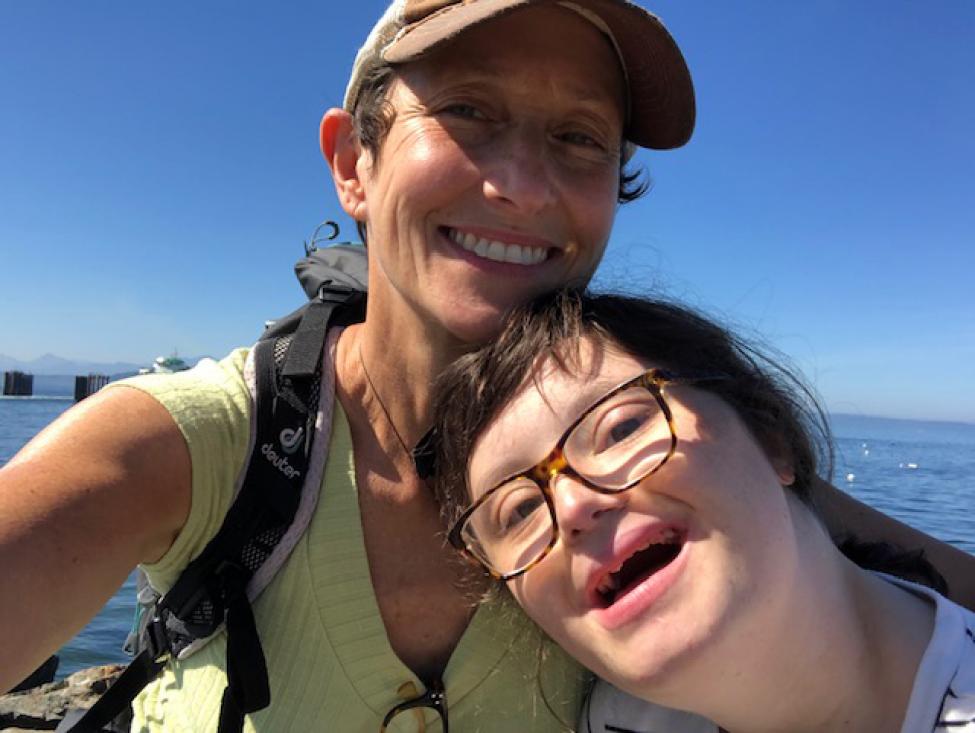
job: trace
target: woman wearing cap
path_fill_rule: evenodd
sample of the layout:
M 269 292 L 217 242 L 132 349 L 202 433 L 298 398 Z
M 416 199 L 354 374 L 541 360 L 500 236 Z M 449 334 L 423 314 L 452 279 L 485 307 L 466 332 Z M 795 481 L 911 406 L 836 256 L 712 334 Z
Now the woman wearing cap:
M 357 58 L 343 110 L 331 109 L 322 120 L 321 142 L 342 206 L 359 224 L 369 246 L 369 303 L 365 323 L 344 330 L 335 347 L 336 411 L 322 499 L 305 537 L 253 608 L 269 668 L 272 705 L 247 717 L 247 729 L 360 731 L 436 729 L 440 717 L 457 731 L 559 730 L 575 717 L 581 674 L 556 651 L 545 647 L 527 621 L 503 608 L 470 605 L 470 579 L 444 546 L 437 505 L 414 471 L 408 450 L 428 429 L 431 382 L 448 363 L 493 335 L 508 308 L 563 284 L 587 282 L 603 256 L 618 202 L 633 196 L 634 181 L 623 170 L 626 142 L 662 150 L 684 144 L 691 134 L 695 112 L 691 82 L 680 52 L 658 19 L 624 0 L 518 1 L 510 0 L 398 0 L 380 20 Z M 246 451 L 251 408 L 241 374 L 246 354 L 243 350 L 182 375 L 110 389 L 81 404 L 37 438 L 0 473 L 0 559 L 5 585 L 19 590 L 0 605 L 6 657 L 0 687 L 13 684 L 85 624 L 139 562 L 163 592 L 217 530 L 227 510 Z M 135 729 L 205 731 L 217 728 L 226 648 L 220 636 L 196 655 L 173 666 L 136 701 Z M 963 561 L 946 554 L 942 572 L 963 572 Z M 880 522 L 880 533 L 908 531 Z

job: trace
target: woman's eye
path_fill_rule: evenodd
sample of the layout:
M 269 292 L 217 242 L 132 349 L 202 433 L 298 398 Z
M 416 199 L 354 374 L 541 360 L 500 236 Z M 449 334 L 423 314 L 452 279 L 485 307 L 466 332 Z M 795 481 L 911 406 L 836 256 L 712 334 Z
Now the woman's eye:
M 583 131 L 569 131 L 558 135 L 563 142 L 573 146 L 588 148 L 601 151 L 606 149 L 605 144 L 595 136 Z
M 478 108 L 474 105 L 463 103 L 455 103 L 444 108 L 444 112 L 453 116 L 469 119 L 482 120 L 487 119 L 486 115 Z

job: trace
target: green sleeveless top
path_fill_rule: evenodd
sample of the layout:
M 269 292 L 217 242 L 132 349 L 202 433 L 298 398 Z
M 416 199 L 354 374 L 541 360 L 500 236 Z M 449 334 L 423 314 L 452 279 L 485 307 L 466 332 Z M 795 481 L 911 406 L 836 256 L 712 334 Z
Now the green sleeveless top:
M 359 514 L 351 440 L 347 420 L 336 399 L 329 457 L 316 513 L 288 561 L 253 606 L 268 666 L 272 701 L 270 707 L 247 717 L 244 731 L 378 733 L 383 716 L 398 703 L 424 689 L 420 680 L 399 660 L 390 647 L 371 584 Z M 509 600 L 480 606 L 448 663 L 444 675 L 450 727 L 455 732 L 568 731 L 576 717 L 586 674 L 538 631 Z M 206 360 L 189 372 L 139 377 L 119 383 L 151 394 L 169 411 L 187 440 L 192 462 L 192 507 L 187 523 L 164 558 L 144 568 L 154 588 L 164 593 L 215 533 L 231 503 L 235 482 L 246 457 L 252 404 L 242 375 L 247 351 L 239 349 L 220 362 Z M 225 683 L 225 638 L 222 633 L 189 659 L 174 663 L 135 700 L 133 731 L 215 731 Z M 426 709 L 425 720 L 410 712 L 396 716 L 389 733 L 441 730 L 436 712 Z

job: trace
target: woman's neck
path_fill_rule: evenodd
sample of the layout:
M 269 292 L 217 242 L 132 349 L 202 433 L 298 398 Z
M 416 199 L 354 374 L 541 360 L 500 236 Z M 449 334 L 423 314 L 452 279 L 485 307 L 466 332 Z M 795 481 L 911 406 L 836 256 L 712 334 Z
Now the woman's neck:
M 736 671 L 736 676 L 715 699 L 711 711 L 701 711 L 731 733 L 789 732 L 794 733 L 828 733 L 900 730 L 918 667 L 933 630 L 934 610 L 931 604 L 848 562 L 810 515 L 805 519 L 814 526 L 799 529 L 800 567 L 790 599 L 790 613 L 777 624 L 764 624 Z
M 340 340 L 337 358 L 339 379 L 347 386 L 379 403 L 396 435 L 411 449 L 424 436 L 430 425 L 434 383 L 441 372 L 462 353 L 469 349 L 441 329 L 425 324 L 411 313 L 398 313 L 394 323 L 388 319 L 367 317 L 365 322 L 348 328 Z

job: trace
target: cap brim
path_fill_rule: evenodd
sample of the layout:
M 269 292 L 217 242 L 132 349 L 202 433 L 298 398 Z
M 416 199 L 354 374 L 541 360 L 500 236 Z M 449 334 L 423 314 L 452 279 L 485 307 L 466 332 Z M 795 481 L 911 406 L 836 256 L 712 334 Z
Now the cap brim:
M 640 146 L 655 149 L 672 149 L 685 144 L 691 136 L 695 122 L 695 100 L 692 80 L 684 58 L 674 39 L 656 16 L 627 0 L 571 0 L 572 3 L 597 15 L 612 32 L 626 69 L 629 97 L 630 115 L 626 133 L 627 139 Z M 535 4 L 541 0 L 480 0 L 476 2 L 451 5 L 425 18 L 421 22 L 404 27 L 383 52 L 384 60 L 393 64 L 415 60 L 473 26 L 523 6 Z

